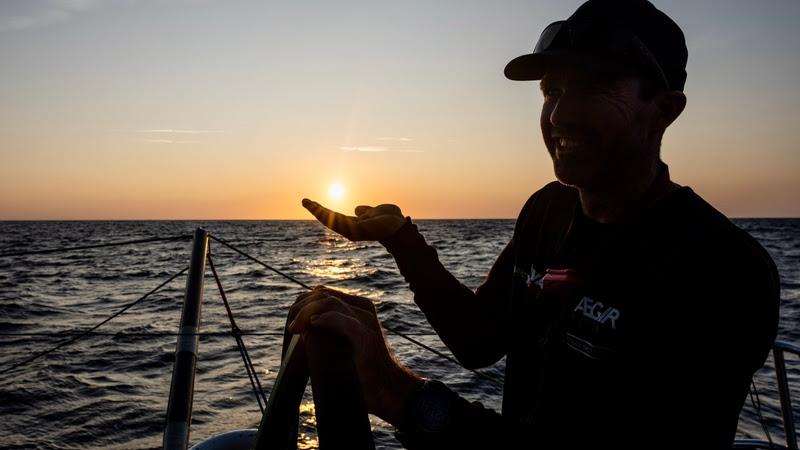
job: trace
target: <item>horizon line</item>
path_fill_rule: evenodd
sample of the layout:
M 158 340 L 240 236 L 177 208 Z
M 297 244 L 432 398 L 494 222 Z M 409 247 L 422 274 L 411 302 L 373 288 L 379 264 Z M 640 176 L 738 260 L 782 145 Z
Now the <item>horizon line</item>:
M 128 219 L 112 218 L 83 218 L 71 219 L 65 218 L 61 219 L 57 218 L 15 219 L 0 219 L 0 223 L 5 222 L 157 222 L 161 221 L 178 222 L 220 222 L 224 221 L 233 222 L 243 222 L 247 221 L 251 222 L 262 221 L 318 221 L 314 218 L 216 218 L 204 218 L 206 219 L 192 218 L 188 219 L 184 218 L 152 218 L 148 219 L 132 218 Z M 515 220 L 519 217 L 412 217 L 412 220 Z M 725 216 L 729 219 L 752 219 L 773 220 L 777 219 L 796 220 L 800 220 L 800 216 Z

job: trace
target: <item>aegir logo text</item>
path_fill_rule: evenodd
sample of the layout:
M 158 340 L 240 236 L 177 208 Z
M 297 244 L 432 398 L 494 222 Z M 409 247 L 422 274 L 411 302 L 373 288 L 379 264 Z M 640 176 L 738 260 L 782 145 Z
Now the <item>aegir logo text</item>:
M 601 302 L 596 301 L 588 297 L 583 297 L 574 310 L 574 312 L 581 312 L 584 316 L 593 320 L 601 324 L 606 324 L 608 321 L 611 328 L 616 329 L 616 320 L 620 318 L 621 313 L 618 309 L 611 307 L 607 307 Z

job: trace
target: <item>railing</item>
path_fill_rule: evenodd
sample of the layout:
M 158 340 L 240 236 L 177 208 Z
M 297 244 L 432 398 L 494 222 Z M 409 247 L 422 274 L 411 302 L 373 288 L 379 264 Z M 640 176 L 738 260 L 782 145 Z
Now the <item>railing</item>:
M 195 232 L 191 259 L 187 281 L 183 309 L 176 346 L 175 361 L 172 377 L 163 441 L 163 450 L 185 450 L 188 446 L 192 407 L 200 321 L 206 258 L 208 250 L 208 233 L 199 227 Z
M 782 415 L 787 444 L 788 448 L 792 450 L 798 450 L 798 444 L 794 422 L 791 395 L 789 388 L 785 363 L 784 358 L 784 352 L 788 352 L 792 353 L 796 356 L 800 356 L 800 346 L 779 340 L 775 344 L 773 351 L 777 377 Z
M 777 340 L 773 347 L 773 356 L 777 381 L 781 412 L 786 444 L 782 445 L 762 440 L 752 439 L 746 439 L 736 440 L 733 447 L 736 449 L 779 449 L 798 450 L 798 444 L 793 414 L 791 394 L 789 386 L 785 361 L 784 354 L 788 352 L 800 357 L 800 346 L 785 341 Z

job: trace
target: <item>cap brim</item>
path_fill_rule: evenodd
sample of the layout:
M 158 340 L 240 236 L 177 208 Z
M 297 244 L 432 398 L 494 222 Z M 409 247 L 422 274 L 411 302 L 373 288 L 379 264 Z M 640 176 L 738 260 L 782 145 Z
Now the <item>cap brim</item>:
M 511 80 L 519 81 L 540 80 L 545 74 L 548 63 L 553 59 L 553 55 L 541 54 L 528 54 L 520 56 L 513 59 L 505 66 L 504 73 L 505 77 Z
M 504 70 L 504 74 L 509 80 L 522 81 L 541 80 L 547 71 L 548 67 L 554 63 L 563 63 L 581 66 L 585 68 L 592 68 L 601 65 L 601 62 L 595 57 L 570 51 L 551 50 L 546 52 L 522 55 L 511 60 L 506 66 Z

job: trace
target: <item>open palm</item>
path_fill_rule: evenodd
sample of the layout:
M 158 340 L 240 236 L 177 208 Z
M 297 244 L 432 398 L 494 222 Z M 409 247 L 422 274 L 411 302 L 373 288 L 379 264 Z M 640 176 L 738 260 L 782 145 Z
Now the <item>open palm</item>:
M 352 241 L 379 241 L 390 237 L 400 229 L 404 223 L 405 219 L 399 207 L 392 204 L 383 204 L 373 207 L 362 205 L 355 208 L 355 216 L 348 216 L 331 210 L 309 199 L 303 199 L 302 205 L 318 219 L 326 227 Z

